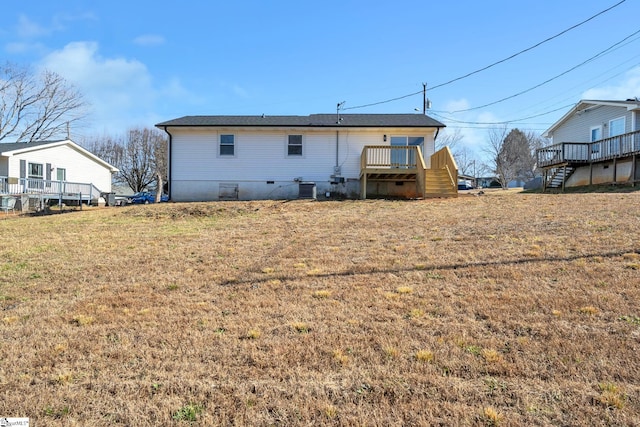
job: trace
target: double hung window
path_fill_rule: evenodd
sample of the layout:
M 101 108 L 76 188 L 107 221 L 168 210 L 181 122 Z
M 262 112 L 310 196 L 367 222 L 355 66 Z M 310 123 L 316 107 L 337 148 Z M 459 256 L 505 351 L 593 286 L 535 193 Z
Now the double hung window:
M 302 135 L 288 135 L 287 150 L 287 156 L 303 156 L 303 140 Z
M 219 137 L 219 155 L 222 156 L 231 156 L 229 157 L 235 156 L 235 136 L 232 134 L 221 134 Z

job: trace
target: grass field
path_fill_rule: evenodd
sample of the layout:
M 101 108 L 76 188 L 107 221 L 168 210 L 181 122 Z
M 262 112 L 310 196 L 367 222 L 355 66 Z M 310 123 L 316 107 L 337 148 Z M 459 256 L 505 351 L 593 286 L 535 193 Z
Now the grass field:
M 29 417 L 32 426 L 283 425 L 498 426 L 640 426 L 640 193 L 548 195 L 498 192 L 449 200 L 399 201 L 277 201 L 174 204 L 95 209 L 41 217 L 5 215 L 0 218 L 0 417 Z

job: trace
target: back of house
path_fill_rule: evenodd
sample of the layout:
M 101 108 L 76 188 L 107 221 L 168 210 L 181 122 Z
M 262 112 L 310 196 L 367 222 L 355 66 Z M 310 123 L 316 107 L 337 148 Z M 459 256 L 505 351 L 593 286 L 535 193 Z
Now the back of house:
M 169 184 L 170 198 L 174 201 L 246 200 L 261 199 L 288 199 L 319 196 L 358 198 L 361 193 L 362 164 L 365 147 L 399 147 L 385 154 L 384 167 L 409 168 L 416 164 L 416 146 L 428 169 L 438 133 L 444 125 L 426 115 L 416 114 L 316 114 L 307 116 L 188 116 L 156 124 L 169 135 Z M 410 184 L 403 185 L 403 179 L 398 178 L 391 183 L 380 181 L 376 184 L 369 183 L 370 191 L 375 184 L 387 194 L 402 194 L 413 188 Z

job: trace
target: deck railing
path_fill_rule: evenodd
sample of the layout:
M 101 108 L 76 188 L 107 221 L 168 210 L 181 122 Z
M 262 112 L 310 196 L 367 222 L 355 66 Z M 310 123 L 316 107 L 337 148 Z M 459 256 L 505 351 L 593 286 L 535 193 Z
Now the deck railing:
M 20 178 L 0 177 L 0 193 L 12 195 L 26 194 L 35 195 L 54 195 L 58 196 L 73 195 L 82 195 L 83 200 L 92 200 L 99 197 L 100 193 L 96 187 L 92 184 L 63 181 L 59 181 L 29 178 Z
M 589 143 L 567 142 L 559 143 L 536 150 L 538 167 L 545 167 L 567 163 L 587 163 L 608 160 L 628 156 L 634 154 L 640 153 L 640 131 L 635 131 Z
M 457 176 L 458 168 L 454 158 L 448 146 L 445 146 L 431 156 L 431 169 L 443 169 L 447 170 L 452 188 L 457 189 Z
M 410 169 L 414 169 L 424 164 L 420 150 L 418 146 L 365 146 L 361 155 L 361 170 L 373 168 L 380 169 L 390 169 L 395 168 Z

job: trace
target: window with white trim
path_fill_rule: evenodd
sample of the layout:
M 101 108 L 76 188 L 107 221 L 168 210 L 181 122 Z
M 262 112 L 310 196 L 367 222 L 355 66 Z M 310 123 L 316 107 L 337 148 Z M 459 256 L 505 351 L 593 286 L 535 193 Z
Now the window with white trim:
M 43 187 L 44 171 L 43 164 L 37 163 L 28 163 L 27 173 L 28 183 L 28 188 L 33 189 L 42 189 Z
M 303 140 L 302 135 L 288 135 L 287 148 L 287 155 L 290 156 L 298 157 L 303 155 Z
M 44 179 L 43 168 L 43 164 L 35 163 L 29 163 L 28 166 L 28 178 L 31 179 Z
M 66 169 L 64 168 L 58 168 L 56 169 L 57 175 L 57 180 L 60 181 L 66 181 Z
M 232 134 L 221 134 L 219 137 L 219 150 L 218 152 L 220 156 L 228 156 L 232 157 L 235 156 L 235 136 Z
M 595 126 L 597 127 L 592 127 L 590 130 L 590 142 L 594 142 L 598 140 L 602 139 L 602 126 Z
M 609 121 L 609 137 L 613 137 L 619 135 L 621 135 L 625 133 L 625 116 L 612 120 Z

